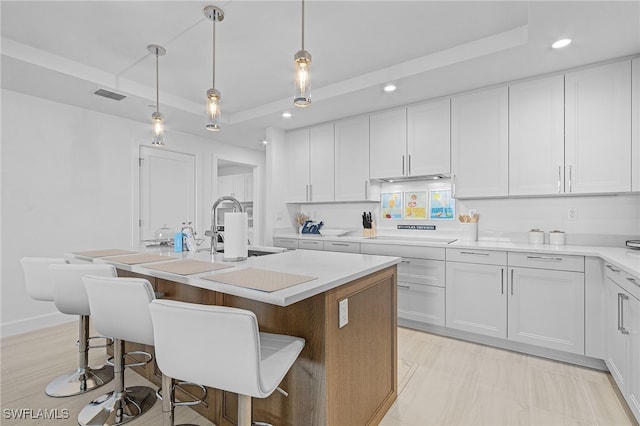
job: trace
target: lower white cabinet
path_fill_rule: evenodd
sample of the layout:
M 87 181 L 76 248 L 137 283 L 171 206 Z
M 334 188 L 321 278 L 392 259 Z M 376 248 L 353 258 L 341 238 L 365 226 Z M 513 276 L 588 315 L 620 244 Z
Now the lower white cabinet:
M 507 337 L 511 340 L 584 355 L 584 274 L 580 272 L 527 268 L 509 268 L 508 315 L 508 328 Z
M 506 265 L 493 265 L 457 262 L 446 262 L 446 327 L 499 338 L 507 338 L 506 320 L 507 316 L 506 281 Z
M 297 249 L 298 247 L 298 238 L 292 237 L 293 238 L 275 237 L 273 239 L 273 243 L 275 247 L 278 247 L 290 249 Z
M 398 317 L 424 323 L 442 326 L 445 326 L 445 289 L 441 287 L 426 285 L 408 283 L 399 281 L 397 287 L 398 313 Z
M 299 239 L 298 244 L 298 249 L 319 250 L 324 250 L 324 245 L 322 240 L 320 239 Z

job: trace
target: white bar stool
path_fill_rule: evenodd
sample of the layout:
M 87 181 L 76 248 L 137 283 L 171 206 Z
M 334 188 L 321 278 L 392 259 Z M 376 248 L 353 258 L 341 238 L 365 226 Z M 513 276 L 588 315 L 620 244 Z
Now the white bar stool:
M 156 361 L 163 374 L 163 393 L 171 392 L 170 379 L 165 380 L 165 376 L 189 381 L 238 394 L 238 426 L 251 426 L 251 397 L 266 398 L 274 392 L 304 347 L 306 340 L 296 337 L 260 332 L 255 314 L 251 311 L 230 307 L 194 304 L 176 301 L 156 299 L 149 306 L 153 321 Z M 173 407 L 166 407 L 163 402 L 164 426 L 173 425 Z
M 125 365 L 124 341 L 129 341 L 149 345 L 154 345 L 153 327 L 147 305 L 154 299 L 154 292 L 148 280 L 137 278 L 122 278 L 86 276 L 82 278 L 88 297 L 94 326 L 99 333 L 114 338 L 114 358 L 115 390 L 97 398 L 84 407 L 78 415 L 78 424 L 83 426 L 90 425 L 118 425 L 126 423 L 145 413 L 153 406 L 157 399 L 155 390 L 145 386 L 124 387 L 124 367 L 145 365 L 154 358 L 146 352 L 135 352 L 148 356 L 147 361 Z
M 69 396 L 81 394 L 97 388 L 111 381 L 114 376 L 113 367 L 108 365 L 92 368 L 88 364 L 88 355 L 89 349 L 104 347 L 108 345 L 90 346 L 89 341 L 94 338 L 89 336 L 90 307 L 81 277 L 87 274 L 112 277 L 117 276 L 116 268 L 110 265 L 84 264 L 51 264 L 47 270 L 53 287 L 55 305 L 61 313 L 79 316 L 78 361 L 78 367 L 75 372 L 63 375 L 54 380 L 48 387 L 48 394 L 54 396 Z M 111 342 L 111 338 L 99 337 L 105 339 Z

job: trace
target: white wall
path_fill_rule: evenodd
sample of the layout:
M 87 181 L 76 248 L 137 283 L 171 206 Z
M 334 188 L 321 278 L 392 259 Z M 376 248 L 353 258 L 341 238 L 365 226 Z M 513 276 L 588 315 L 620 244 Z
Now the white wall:
M 62 321 L 75 320 L 57 313 L 52 304 L 33 301 L 26 294 L 19 259 L 24 256 L 57 257 L 68 251 L 108 248 L 125 248 L 137 241 L 138 230 L 133 221 L 137 210 L 137 154 L 140 144 L 148 144 L 150 133 L 149 125 L 9 91 L 2 89 L 2 210 L 1 223 L 2 235 L 0 296 L 2 335 L 9 335 Z M 264 180 L 265 156 L 263 152 L 244 149 L 188 134 L 173 132 L 167 130 L 167 149 L 196 155 L 198 213 L 198 233 L 209 227 L 209 211 L 215 192 L 211 189 L 217 173 L 217 157 L 259 165 L 260 181 Z

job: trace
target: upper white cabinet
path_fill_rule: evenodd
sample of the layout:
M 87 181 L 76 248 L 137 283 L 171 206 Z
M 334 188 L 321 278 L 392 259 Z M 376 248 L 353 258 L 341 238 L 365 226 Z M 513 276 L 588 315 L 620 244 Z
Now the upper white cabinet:
M 508 195 L 508 88 L 504 86 L 484 90 L 454 97 L 451 101 L 451 156 L 452 186 L 454 197 L 461 198 L 504 196 Z
M 632 61 L 632 116 L 632 191 L 636 192 L 640 191 L 640 57 Z
M 335 122 L 335 201 L 358 201 L 379 199 L 379 194 L 372 190 L 369 179 L 369 116 L 360 116 Z
M 286 143 L 288 177 L 287 181 L 288 187 L 287 202 L 333 201 L 334 197 L 334 136 L 333 123 L 324 125 L 287 132 L 285 145 Z
M 253 174 L 235 174 L 233 175 L 218 176 L 218 196 L 231 195 L 239 201 L 242 202 L 253 202 Z
M 407 133 L 406 108 L 390 110 L 370 115 L 370 178 L 373 179 L 395 178 L 405 176 L 406 168 L 406 149 Z
M 450 174 L 450 98 L 440 100 L 407 107 L 407 157 L 406 176 L 419 176 L 441 174 Z
M 509 85 L 509 195 L 546 195 L 563 193 L 565 188 L 564 179 L 564 75 L 550 77 Z
M 565 193 L 593 193 L 622 192 L 631 191 L 631 61 L 625 61 L 590 68 L 565 74 Z

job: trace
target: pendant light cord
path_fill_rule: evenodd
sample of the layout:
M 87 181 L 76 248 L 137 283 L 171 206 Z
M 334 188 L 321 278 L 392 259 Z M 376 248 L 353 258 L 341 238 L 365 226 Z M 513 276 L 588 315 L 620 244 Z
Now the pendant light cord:
M 156 48 L 156 102 L 156 112 L 159 113 L 159 55 L 158 48 Z
M 305 12 L 305 5 L 304 0 L 302 0 L 302 49 L 304 52 L 304 38 L 305 30 L 304 32 L 305 26 L 304 18 Z
M 215 55 L 215 25 L 217 18 L 217 12 L 213 11 L 213 17 L 212 22 L 213 20 L 212 33 L 212 84 L 212 88 L 216 89 L 215 88 Z

